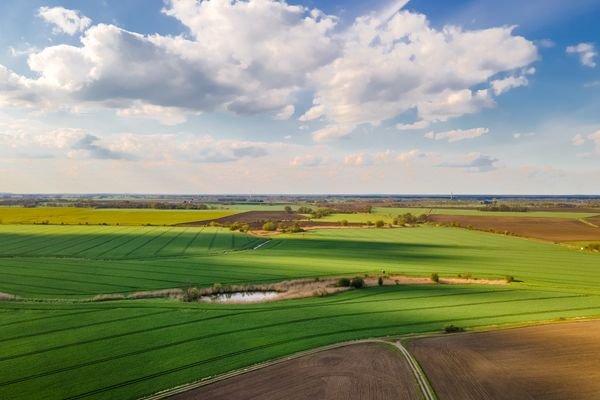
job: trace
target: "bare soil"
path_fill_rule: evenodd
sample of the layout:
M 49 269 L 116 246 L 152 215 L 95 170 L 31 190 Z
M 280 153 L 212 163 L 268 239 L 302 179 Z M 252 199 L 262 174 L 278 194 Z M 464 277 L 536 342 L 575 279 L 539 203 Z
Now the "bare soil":
M 277 400 L 283 399 L 290 400 L 318 399 L 325 400 L 359 400 L 396 399 L 417 400 L 421 398 L 416 382 L 407 363 L 399 351 L 390 346 L 382 344 L 358 344 L 329 350 L 283 362 L 170 397 L 171 400 L 198 400 L 202 399 L 221 400 L 244 400 L 248 399 Z
M 465 228 L 471 227 L 477 230 L 492 231 L 498 233 L 506 233 L 519 236 L 558 242 L 600 240 L 600 229 L 575 219 L 555 218 L 519 217 L 493 216 L 475 216 L 431 215 L 427 221 L 439 224 L 453 224 Z
M 449 399 L 480 400 L 487 399 L 508 400 L 531 399 L 560 400 L 596 399 L 600 397 L 600 320 L 581 322 L 563 323 L 531 327 L 501 330 L 489 332 L 448 335 L 430 338 L 415 339 L 406 346 L 422 367 L 440 400 Z
M 181 226 L 196 226 L 200 225 L 203 226 L 207 225 L 211 222 L 213 222 L 224 225 L 236 223 L 248 224 L 252 228 L 259 228 L 268 221 L 276 223 L 286 221 L 294 221 L 305 217 L 302 215 L 292 213 L 288 213 L 284 211 L 249 211 L 215 219 L 181 224 Z

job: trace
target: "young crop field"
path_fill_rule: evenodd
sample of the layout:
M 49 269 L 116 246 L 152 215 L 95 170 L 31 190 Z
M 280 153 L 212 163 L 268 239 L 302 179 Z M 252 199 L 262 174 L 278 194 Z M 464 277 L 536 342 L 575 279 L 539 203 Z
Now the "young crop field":
M 0 207 L 0 224 L 43 224 L 58 225 L 62 224 L 69 225 L 99 225 L 103 224 L 112 225 L 130 225 L 134 226 L 145 225 L 173 225 L 188 222 L 216 219 L 234 214 L 238 211 L 218 210 L 164 210 L 142 209 L 101 209 L 66 207 L 39 207 L 34 208 L 12 207 Z
M 467 328 L 575 317 L 600 316 L 600 255 L 546 243 L 467 230 L 428 226 L 415 228 L 322 230 L 263 238 L 216 228 L 0 225 L 0 292 L 16 295 L 22 300 L 0 302 L 0 399 L 134 399 L 154 392 L 288 354 L 346 340 L 440 330 L 449 323 Z M 193 286 L 204 287 L 214 284 L 275 282 L 285 279 L 378 273 L 382 272 L 427 277 L 434 271 L 443 276 L 471 273 L 475 277 L 500 278 L 512 274 L 519 282 L 503 285 L 395 285 L 353 290 L 330 296 L 241 305 L 194 303 L 165 299 L 152 299 L 96 302 L 86 301 L 99 294 L 127 293 Z
M 406 213 L 410 213 L 417 216 L 422 214 L 464 216 L 512 217 L 521 217 L 556 218 L 577 219 L 588 218 L 598 216 L 598 213 L 588 212 L 562 211 L 538 211 L 516 212 L 503 212 L 481 211 L 477 209 L 461 209 L 439 208 L 407 208 L 377 207 L 370 213 L 355 213 L 351 214 L 339 213 L 335 213 L 315 221 L 334 222 L 345 220 L 351 223 L 365 223 L 368 221 L 374 222 L 378 220 L 382 220 L 387 223 L 391 223 L 395 217 Z

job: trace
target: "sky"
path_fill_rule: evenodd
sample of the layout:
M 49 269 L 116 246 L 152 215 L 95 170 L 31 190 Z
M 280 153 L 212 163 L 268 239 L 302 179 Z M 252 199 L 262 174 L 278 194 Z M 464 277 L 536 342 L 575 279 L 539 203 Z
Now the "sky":
M 600 194 L 600 0 L 503 0 L 388 0 L 366 1 L 348 0 L 179 0 L 29 1 L 7 0 L 0 2 L 0 192 L 31 193 L 320 194 Z

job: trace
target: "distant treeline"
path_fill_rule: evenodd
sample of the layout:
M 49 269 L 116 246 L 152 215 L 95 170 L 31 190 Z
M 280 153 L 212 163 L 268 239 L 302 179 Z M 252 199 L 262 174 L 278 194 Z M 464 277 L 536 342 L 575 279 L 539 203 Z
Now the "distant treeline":
M 0 205 L 5 206 L 19 206 L 27 208 L 44 207 L 67 207 L 84 208 L 107 209 L 154 209 L 177 210 L 205 210 L 214 208 L 202 203 L 195 203 L 186 201 L 182 202 L 167 202 L 145 201 L 131 201 L 127 200 L 119 201 L 103 201 L 86 200 L 82 201 L 45 202 L 27 201 L 0 201 Z
M 483 207 L 478 210 L 482 211 L 501 212 L 527 212 L 529 208 L 522 206 L 511 206 L 504 204 L 500 204 L 502 205 L 490 205 Z

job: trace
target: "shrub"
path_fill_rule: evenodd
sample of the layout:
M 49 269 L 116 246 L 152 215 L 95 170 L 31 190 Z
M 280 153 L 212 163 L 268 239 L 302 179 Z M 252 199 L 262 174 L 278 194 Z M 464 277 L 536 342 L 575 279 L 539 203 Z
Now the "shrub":
M 240 231 L 243 232 L 248 232 L 250 228 L 251 227 L 247 224 L 245 224 L 241 226 Z
M 383 286 L 384 280 L 383 282 L 383 277 L 379 277 L 378 280 L 378 284 L 379 286 Z
M 362 288 L 365 286 L 364 279 L 361 277 L 356 277 L 352 279 L 351 284 L 352 287 L 358 289 Z
M 592 251 L 600 251 L 600 243 L 591 243 L 585 247 L 587 248 L 585 249 Z
M 339 221 L 340 225 L 343 226 L 348 226 L 348 220 L 343 220 Z
M 444 332 L 447 333 L 452 333 L 463 332 L 464 330 L 464 328 L 456 326 L 452 324 L 444 327 Z
M 349 278 L 340 278 L 337 282 L 336 286 L 341 287 L 349 287 L 351 286 L 351 282 Z
M 374 224 L 372 221 L 368 220 L 366 224 L 369 226 L 373 226 Z
M 298 222 L 295 222 L 293 225 L 292 229 L 291 227 L 291 232 L 296 233 L 300 232 L 304 232 L 304 228 L 303 230 L 301 226 L 300 226 Z
M 201 297 L 201 293 L 200 292 L 197 288 L 193 287 L 189 288 L 187 288 L 184 293 L 183 300 L 189 302 L 196 301 Z
M 440 282 L 439 281 L 439 277 L 438 273 L 432 273 L 430 277 L 431 281 L 435 282 L 436 283 Z
M 377 220 L 375 223 L 376 228 L 383 228 L 385 224 L 386 223 L 382 220 Z
M 511 275 L 507 275 L 505 278 L 505 280 L 507 283 L 511 283 L 515 281 L 514 276 Z
M 275 224 L 272 222 L 267 222 L 262 226 L 263 230 L 268 231 L 274 231 L 276 228 Z

